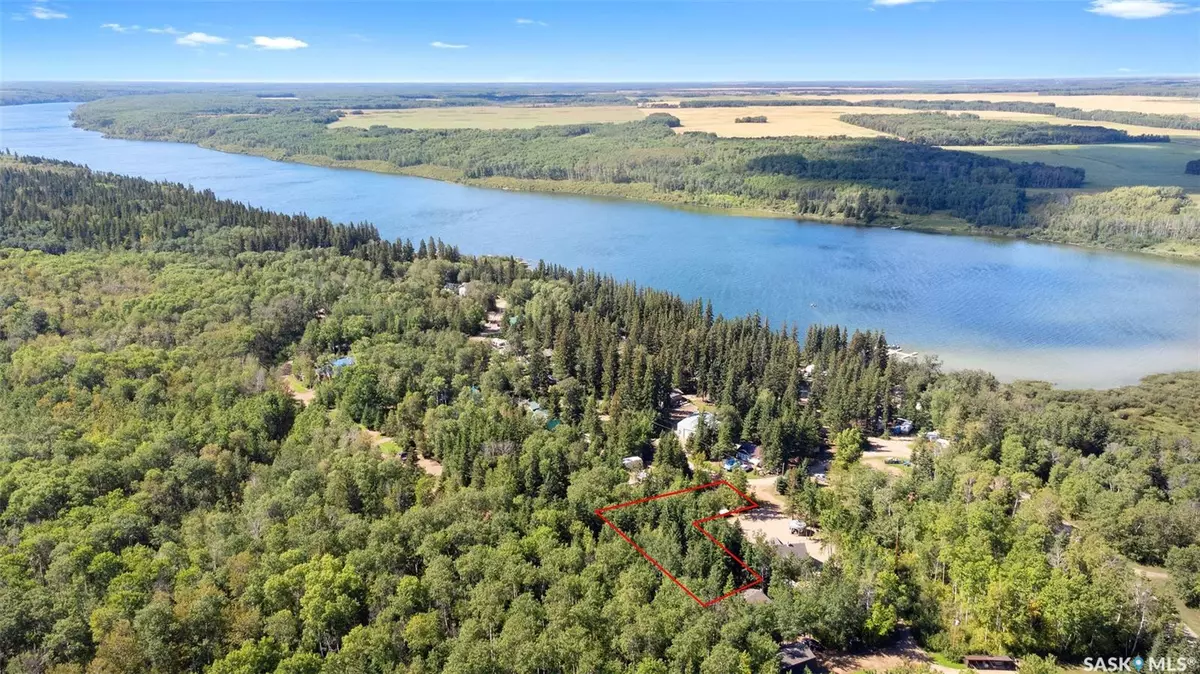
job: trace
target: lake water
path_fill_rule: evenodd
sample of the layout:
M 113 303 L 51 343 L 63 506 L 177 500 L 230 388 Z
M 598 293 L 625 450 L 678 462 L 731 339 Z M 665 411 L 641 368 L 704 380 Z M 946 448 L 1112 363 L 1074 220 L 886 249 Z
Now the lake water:
M 1200 265 L 1050 245 L 703 213 L 652 205 L 575 197 L 504 192 L 407 177 L 306 166 L 213 151 L 190 145 L 105 139 L 100 134 L 73 128 L 68 118 L 72 103 L 0 107 L 0 148 L 81 163 L 98 169 L 189 184 L 228 198 L 275 210 L 374 223 L 385 237 L 439 237 L 471 253 L 507 254 L 596 270 L 689 297 L 707 297 L 725 315 L 759 312 L 774 324 L 838 323 L 854 328 L 886 330 L 889 340 L 907 349 L 940 355 L 949 367 L 983 367 L 1005 379 L 1038 377 L 1065 386 L 1100 387 L 1131 383 L 1149 373 L 1200 368 Z

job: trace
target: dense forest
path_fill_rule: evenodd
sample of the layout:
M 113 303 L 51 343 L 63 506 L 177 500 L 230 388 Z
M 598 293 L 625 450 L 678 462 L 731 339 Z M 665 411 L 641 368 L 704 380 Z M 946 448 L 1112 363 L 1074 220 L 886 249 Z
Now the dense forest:
M 493 181 L 537 188 L 560 182 L 575 188 L 726 207 L 764 208 L 818 218 L 867 222 L 943 212 L 977 225 L 1000 227 L 1019 226 L 1026 209 L 1025 188 L 1079 187 L 1083 181 L 1083 170 L 1032 163 L 1019 163 L 887 139 L 809 138 L 729 139 L 707 134 L 678 134 L 670 128 L 679 121 L 664 112 L 630 123 L 551 126 L 514 130 L 415 130 L 381 127 L 328 129 L 336 114 L 282 113 L 258 116 L 240 114 L 242 109 L 255 109 L 260 102 L 200 96 L 179 96 L 110 98 L 78 107 L 73 116 L 79 125 L 120 137 L 191 142 L 212 148 L 260 154 L 277 159 L 340 161 L 380 170 L 403 170 L 467 180 Z
M 1168 242 L 1174 242 L 1200 246 L 1200 205 L 1188 195 L 1182 187 L 1120 187 L 1096 194 L 1047 195 L 1036 209 L 1039 221 L 1045 224 L 1040 236 L 1057 241 L 1078 244 L 1137 250 Z
M 374 228 L 264 212 L 184 187 L 94 172 L 68 163 L 0 157 L 0 516 L 0 657 L 12 672 L 580 672 L 713 674 L 777 672 L 777 644 L 808 634 L 835 650 L 882 644 L 906 623 L 925 646 L 952 658 L 971 652 L 1082 657 L 1198 655 L 1181 631 L 1171 591 L 1153 590 L 1127 561 L 1170 567 L 1180 601 L 1197 602 L 1200 483 L 1200 373 L 1155 376 L 1134 387 L 1105 391 L 1060 391 L 1039 383 L 1001 384 L 985 372 L 944 372 L 936 360 L 894 360 L 881 333 L 770 325 L 757 316 L 722 318 L 710 306 L 583 271 L 463 254 L 441 241 L 381 242 Z M 789 498 L 791 512 L 819 526 L 837 550 L 824 566 L 782 557 L 729 522 L 713 524 L 714 535 L 764 576 L 769 605 L 733 599 L 702 609 L 596 518 L 597 507 L 712 480 L 713 463 L 742 441 L 756 443 Z M 721 503 L 703 496 L 687 507 L 646 508 L 622 522 L 678 568 L 690 585 L 716 594 L 739 581 L 724 559 L 687 530 L 687 522 Z M 919 441 L 911 468 L 890 476 L 858 461 L 861 437 L 884 432 L 901 416 L 946 442 Z M 709 402 L 717 421 L 680 444 L 667 423 L 672 387 Z M 804 477 L 805 464 L 833 444 L 836 458 L 825 488 Z M 501 347 L 478 335 L 486 316 L 502 307 Z M 650 466 L 645 481 L 630 480 L 620 460 L 636 454 Z
M 1163 143 L 1171 141 L 1169 136 L 1152 134 L 1131 135 L 1126 131 L 1097 126 L 1071 125 L 1054 125 L 1042 122 L 1024 122 L 981 118 L 973 113 L 950 114 L 941 112 L 908 114 L 846 114 L 839 117 L 840 121 L 898 136 L 903 140 L 925 145 L 950 146 L 1025 145 L 1127 143 Z

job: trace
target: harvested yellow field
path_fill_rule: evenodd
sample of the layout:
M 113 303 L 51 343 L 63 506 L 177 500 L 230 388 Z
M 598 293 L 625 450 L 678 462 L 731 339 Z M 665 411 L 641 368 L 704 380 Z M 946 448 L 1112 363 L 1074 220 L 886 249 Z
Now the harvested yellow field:
M 416 129 L 474 128 L 487 130 L 532 128 L 536 126 L 635 121 L 657 112 L 672 114 L 681 120 L 682 126 L 675 129 L 679 133 L 694 131 L 710 132 L 726 137 L 815 136 L 877 137 L 887 134 L 841 122 L 838 118 L 844 114 L 912 114 L 918 111 L 896 108 L 837 106 L 764 106 L 719 108 L 678 108 L 662 109 L 615 105 L 611 106 L 550 106 L 528 107 L 506 106 L 448 107 L 380 110 L 365 110 L 360 114 L 348 114 L 331 124 L 331 128 L 350 127 L 367 128 L 374 125 Z M 1075 124 L 1095 125 L 1124 130 L 1132 134 L 1166 134 L 1178 137 L 1200 138 L 1200 131 L 1172 130 L 1104 122 L 1079 121 L 1044 115 L 990 111 L 974 112 L 984 119 L 1003 119 L 1064 125 Z M 768 123 L 735 123 L 736 117 L 767 116 Z M 1130 98 L 1126 97 L 1089 97 L 1094 98 Z
M 877 131 L 845 123 L 837 120 L 842 114 L 879 112 L 892 113 L 895 109 L 828 106 L 814 106 L 778 107 L 765 106 L 759 107 L 713 108 L 643 109 L 643 112 L 666 112 L 680 118 L 682 125 L 674 130 L 679 133 L 694 131 L 710 132 L 725 137 L 815 136 L 820 137 L 840 136 L 859 137 L 874 137 L 888 135 Z M 736 118 L 746 116 L 767 116 L 768 123 L 735 123 Z
M 588 123 L 637 121 L 644 117 L 644 111 L 632 106 L 569 106 L 547 107 L 478 106 L 474 107 L 444 107 L 382 110 L 364 110 L 362 115 L 348 114 L 330 125 L 331 128 L 350 127 L 367 128 L 374 125 L 416 129 L 473 128 L 480 129 L 505 129 L 532 128 L 538 126 Z
M 752 106 L 754 107 L 713 108 L 643 109 L 644 112 L 667 112 L 681 119 L 682 126 L 676 128 L 676 132 L 700 131 L 711 132 L 724 137 L 809 136 L 826 137 L 843 135 L 851 137 L 872 137 L 888 135 L 877 131 L 841 122 L 838 118 L 844 114 L 913 114 L 918 111 L 896 108 L 833 106 Z M 1124 130 L 1131 134 L 1152 134 L 1194 138 L 1200 137 L 1200 131 L 1167 129 L 1105 122 L 1078 121 L 1046 115 L 992 111 L 971 112 L 985 119 L 997 119 L 1065 125 L 1079 124 Z M 768 123 L 735 123 L 739 116 L 767 116 Z
M 1050 124 L 1067 125 L 1101 126 L 1107 128 L 1123 130 L 1131 134 L 1145 134 L 1166 135 L 1176 137 L 1196 138 L 1200 136 L 1200 130 L 1169 129 L 1117 123 L 1082 120 L 1075 120 L 1047 115 L 1002 112 L 998 111 L 979 111 L 970 113 L 978 115 L 984 119 L 997 119 L 1034 122 L 1045 122 Z

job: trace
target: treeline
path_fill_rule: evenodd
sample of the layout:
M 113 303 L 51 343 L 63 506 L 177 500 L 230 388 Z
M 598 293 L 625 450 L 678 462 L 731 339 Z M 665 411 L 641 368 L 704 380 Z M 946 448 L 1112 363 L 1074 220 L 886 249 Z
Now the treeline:
M 1181 187 L 1118 187 L 1103 193 L 1043 197 L 1045 202 L 1036 210 L 1046 238 L 1071 243 L 1131 249 L 1148 248 L 1165 242 L 1200 243 L 1200 207 Z
M 904 140 L 926 145 L 951 146 L 1125 143 L 1162 143 L 1171 141 L 1169 136 L 1148 134 L 1132 135 L 1125 131 L 1096 126 L 1068 125 L 1054 125 L 1042 122 L 1026 122 L 990 119 L 985 120 L 971 113 L 951 114 L 940 112 L 909 114 L 846 114 L 839 117 L 840 121 L 898 136 Z
M 294 248 L 332 248 L 343 254 L 373 260 L 388 268 L 390 264 L 427 256 L 458 260 L 459 250 L 440 241 L 384 241 L 371 224 L 335 224 L 325 218 L 282 214 L 215 198 L 210 190 L 199 191 L 177 183 L 157 182 L 110 173 L 93 173 L 90 169 L 65 162 L 15 155 L 5 151 L 0 154 L 0 218 L 6 225 L 0 233 L 0 246 L 42 250 L 54 253 L 88 249 L 179 250 L 196 251 L 196 245 L 205 245 L 205 251 L 233 255 L 245 252 L 282 251 Z M 31 173 L 29 166 L 49 168 Z
M 123 98 L 100 101 L 77 108 L 74 114 L 79 125 L 121 137 L 192 142 L 213 148 L 258 153 L 280 159 L 296 156 L 325 157 L 332 161 L 381 162 L 396 169 L 429 165 L 453 168 L 466 180 L 507 179 L 643 186 L 675 200 L 770 208 L 804 215 L 869 222 L 882 217 L 922 215 L 941 209 L 974 224 L 1009 227 L 1019 224 L 1025 211 L 1025 187 L 1077 187 L 1083 183 L 1083 170 L 1007 161 L 884 139 L 810 138 L 722 139 L 710 134 L 677 134 L 670 128 L 675 118 L 665 113 L 640 122 L 559 126 L 514 130 L 413 130 L 382 127 L 331 130 L 325 127 L 330 118 L 299 113 L 240 118 L 224 116 L 227 102 L 199 97 L 171 97 L 164 99 Z
M 767 123 L 768 119 L 766 116 L 758 115 L 760 116 L 749 116 L 739 117 L 735 118 L 735 123 Z
M 855 105 L 867 107 L 891 107 L 924 110 L 959 111 L 996 111 L 1051 115 L 1063 118 L 1087 121 L 1108 122 L 1169 129 L 1200 130 L 1200 119 L 1186 115 L 1178 115 L 1108 110 L 1085 110 L 1077 108 L 1059 106 L 1053 103 L 1010 101 L 999 102 L 946 100 L 884 100 L 861 101 Z

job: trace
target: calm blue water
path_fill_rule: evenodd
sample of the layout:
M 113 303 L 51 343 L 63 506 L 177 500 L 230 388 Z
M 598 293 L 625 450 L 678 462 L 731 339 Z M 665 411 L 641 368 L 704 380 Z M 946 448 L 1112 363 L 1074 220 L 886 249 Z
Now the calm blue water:
M 0 108 L 0 145 L 15 151 L 84 163 L 93 168 L 211 188 L 217 195 L 284 212 L 304 212 L 337 220 L 374 222 L 385 237 L 439 237 L 473 253 L 500 253 L 596 270 L 691 297 L 707 297 L 726 315 L 758 311 L 774 324 L 823 322 L 886 330 L 890 341 L 924 353 L 938 353 L 950 367 L 984 367 L 1005 378 L 1040 378 L 1068 386 L 1107 386 L 1128 383 L 1153 372 L 1200 368 L 1200 266 L 1057 246 L 692 212 L 655 205 L 480 189 L 422 179 L 305 166 L 217 152 L 183 144 L 124 141 L 73 128 L 68 119 L 71 103 Z

